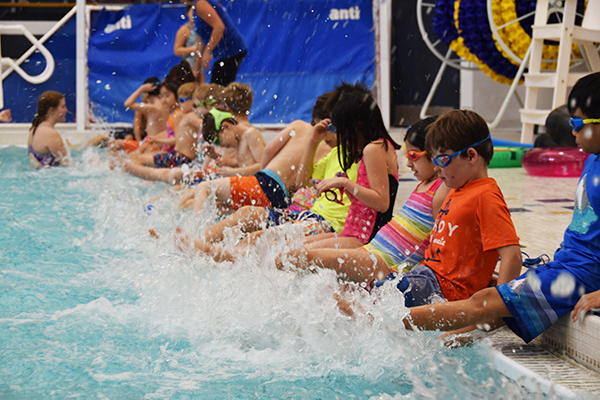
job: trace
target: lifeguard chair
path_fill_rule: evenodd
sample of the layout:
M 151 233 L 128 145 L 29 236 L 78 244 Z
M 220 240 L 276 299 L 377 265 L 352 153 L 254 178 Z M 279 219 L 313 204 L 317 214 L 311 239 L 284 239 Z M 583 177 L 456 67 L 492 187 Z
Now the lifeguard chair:
M 574 86 L 577 80 L 591 72 L 600 71 L 600 57 L 596 46 L 600 41 L 600 1 L 596 0 L 588 1 L 585 13 L 580 27 L 575 24 L 576 18 L 577 0 L 538 0 L 533 29 L 529 67 L 529 72 L 525 75 L 526 97 L 524 107 L 520 112 L 522 125 L 521 136 L 521 143 L 532 143 L 533 137 L 534 125 L 544 125 L 547 117 L 551 110 L 566 103 L 567 99 L 568 88 Z M 541 70 L 544 62 L 542 55 L 545 40 L 554 40 L 559 42 L 560 46 L 555 70 Z M 571 56 L 573 44 L 577 44 L 583 56 L 588 72 L 571 72 Z M 553 89 L 552 109 L 538 109 L 539 89 Z M 553 8 L 563 6 L 563 18 L 561 23 L 548 24 L 548 17 Z

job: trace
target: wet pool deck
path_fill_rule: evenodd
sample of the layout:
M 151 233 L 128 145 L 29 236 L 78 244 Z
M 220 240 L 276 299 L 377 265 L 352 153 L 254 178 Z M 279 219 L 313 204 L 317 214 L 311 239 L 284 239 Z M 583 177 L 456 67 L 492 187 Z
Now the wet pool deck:
M 583 323 L 571 324 L 568 314 L 546 333 L 528 345 L 505 327 L 490 336 L 492 346 L 509 358 L 542 377 L 574 391 L 577 398 L 600 398 L 600 317 L 588 314 Z M 571 220 L 576 186 L 579 178 L 554 178 L 530 176 L 523 168 L 503 168 L 501 169 L 489 169 L 489 175 L 497 181 L 503 193 L 522 245 L 522 250 L 532 258 L 546 253 L 552 260 L 554 252 L 562 241 L 563 235 Z M 415 187 L 417 182 L 403 162 L 403 152 L 399 151 L 400 181 L 396 204 L 396 210 L 400 208 Z M 492 132 L 492 137 L 505 140 L 518 141 L 518 132 Z M 392 135 L 400 144 L 404 135 L 404 129 L 392 129 Z

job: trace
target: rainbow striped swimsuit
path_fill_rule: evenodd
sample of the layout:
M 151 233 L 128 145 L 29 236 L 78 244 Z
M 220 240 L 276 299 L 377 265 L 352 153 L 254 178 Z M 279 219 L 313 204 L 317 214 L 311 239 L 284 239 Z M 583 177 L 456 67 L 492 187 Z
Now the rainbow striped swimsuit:
M 381 228 L 373 239 L 363 247 L 381 257 L 386 263 L 392 272 L 405 272 L 421 262 L 424 257 L 425 250 L 429 244 L 429 235 L 435 222 L 432 213 L 432 204 L 433 196 L 443 181 L 438 178 L 426 192 L 413 191 L 400 211 L 393 217 L 391 221 Z M 397 270 L 402 263 L 402 271 Z M 421 181 L 417 188 L 423 183 Z

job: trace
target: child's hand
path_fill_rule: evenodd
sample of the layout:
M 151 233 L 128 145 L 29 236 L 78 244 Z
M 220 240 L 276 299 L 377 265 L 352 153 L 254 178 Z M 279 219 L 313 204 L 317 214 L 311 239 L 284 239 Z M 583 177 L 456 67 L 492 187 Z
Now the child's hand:
M 238 167 L 239 165 L 237 158 L 233 157 L 226 157 L 225 155 L 221 155 L 216 161 L 216 165 L 219 167 Z
M 139 88 L 143 91 L 142 92 L 146 93 L 152 91 L 156 89 L 156 87 L 154 84 L 150 83 L 145 83 Z
M 217 168 L 215 168 L 216 174 L 220 176 L 230 176 L 231 174 L 231 168 L 226 166 L 222 167 L 221 166 L 217 166 Z
M 331 123 L 331 119 L 327 118 L 322 120 L 314 126 L 311 139 L 316 142 L 320 142 L 325 139 L 325 138 L 330 132 L 328 129 L 329 124 Z
M 195 252 L 194 246 L 194 242 L 191 236 L 183 231 L 182 231 L 180 227 L 176 227 L 176 231 L 174 236 L 175 246 L 178 250 L 184 253 L 191 255 Z
M 10 109 L 6 109 L 1 111 L 0 112 L 0 121 L 5 122 L 11 122 L 12 118 L 11 115 L 11 111 Z
M 205 144 L 202 148 L 202 152 L 208 157 L 212 159 L 217 160 L 221 158 L 221 154 L 218 153 L 213 145 L 209 144 Z
M 597 308 L 600 307 L 600 290 L 595 292 L 590 293 L 583 295 L 575 306 L 572 313 L 572 322 L 575 322 L 579 319 L 580 315 L 583 316 L 589 311 L 593 308 Z
M 317 193 L 317 197 L 327 190 L 332 189 L 340 188 L 344 188 L 349 179 L 344 177 L 337 177 L 335 178 L 323 179 L 316 185 Z

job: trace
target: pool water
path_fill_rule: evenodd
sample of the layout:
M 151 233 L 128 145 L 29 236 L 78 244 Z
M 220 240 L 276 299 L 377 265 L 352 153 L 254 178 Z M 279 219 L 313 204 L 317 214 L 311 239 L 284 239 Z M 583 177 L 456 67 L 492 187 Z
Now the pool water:
M 166 192 L 167 185 L 144 182 L 108 167 L 104 150 L 90 149 L 74 154 L 73 167 L 30 170 L 24 147 L 0 148 L 0 399 L 71 398 L 134 399 L 172 398 L 343 399 L 355 398 L 420 399 L 540 398 L 540 394 L 529 394 L 493 369 L 491 351 L 484 345 L 451 350 L 444 347 L 434 333 L 408 332 L 393 320 L 407 312 L 398 293 L 384 294 L 374 310 L 375 322 L 349 319 L 338 312 L 332 293 L 338 282 L 331 272 L 303 273 L 275 270 L 273 257 L 287 248 L 283 241 L 260 245 L 261 256 L 252 253 L 239 262 L 218 264 L 201 257 L 190 257 L 175 250 L 173 234 L 176 225 L 195 233 L 215 220 L 211 215 L 196 220 L 189 211 L 176 210 L 171 194 L 155 202 L 152 211 L 145 209 L 150 199 Z M 157 229 L 160 240 L 149 236 L 148 228 Z

